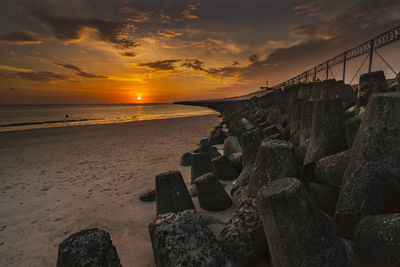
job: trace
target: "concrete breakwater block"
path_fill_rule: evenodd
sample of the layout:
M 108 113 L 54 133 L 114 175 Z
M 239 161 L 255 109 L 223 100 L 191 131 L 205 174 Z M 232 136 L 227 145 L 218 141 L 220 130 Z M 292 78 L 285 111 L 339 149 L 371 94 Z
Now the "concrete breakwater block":
M 350 156 L 351 150 L 346 150 L 339 153 L 328 156 L 321 159 L 315 163 L 309 163 L 303 167 L 303 176 L 305 180 L 311 181 L 328 185 L 336 187 L 341 189 L 344 174 L 348 166 L 350 160 Z
M 149 230 L 156 266 L 161 267 L 190 266 L 234 267 L 233 266 L 220 246 L 212 232 L 207 227 L 202 217 L 192 210 L 188 210 L 177 213 L 169 213 L 158 216 L 153 223 L 149 224 Z
M 204 209 L 210 211 L 222 211 L 228 209 L 232 205 L 232 201 L 226 192 L 224 188 L 214 175 L 213 173 L 207 173 L 195 179 L 195 184 L 197 189 L 198 199 L 200 206 Z
M 374 93 L 381 93 L 386 92 L 387 88 L 387 82 L 383 71 L 378 71 L 374 72 L 367 73 L 360 75 L 359 82 L 359 86 L 357 92 L 357 106 L 359 107 L 367 105 L 368 100 L 370 96 Z
M 364 218 L 360 221 L 355 229 L 354 236 L 354 251 L 358 260 L 365 266 L 369 267 L 376 266 L 380 266 L 391 267 L 400 266 L 400 255 L 399 251 L 400 237 L 400 213 L 392 214 L 374 216 L 369 216 Z
M 222 155 L 220 156 L 215 158 L 211 160 L 211 163 L 213 171 L 214 172 L 216 177 L 220 180 L 226 181 L 235 179 L 237 178 L 239 174 L 235 167 L 234 166 L 229 160 L 226 156 Z
M 290 135 L 292 135 L 297 132 L 300 128 L 301 113 L 302 105 L 303 100 L 295 100 L 293 104 L 292 110 L 290 112 L 290 119 L 289 123 L 290 131 Z
M 254 162 L 256 158 L 258 150 L 259 147 L 263 139 L 263 133 L 257 128 L 255 129 L 247 132 L 243 134 L 241 141 L 242 149 L 242 155 L 243 167 L 247 166 L 251 166 Z
M 300 145 L 304 143 L 310 136 L 311 135 L 312 121 L 314 106 L 316 101 L 310 100 L 311 101 L 306 101 L 302 102 L 301 107 L 300 126 L 300 130 L 299 143 Z
M 336 234 L 336 228 L 332 219 L 321 211 L 314 203 L 299 180 L 292 178 L 285 178 L 268 183 L 268 185 L 260 190 L 257 197 L 259 211 L 263 224 L 272 260 L 273 266 L 346 266 L 346 253 L 342 242 L 338 238 Z
M 91 229 L 83 230 L 70 236 L 62 242 L 59 246 L 58 252 L 57 267 L 84 266 L 115 267 L 121 267 L 120 261 L 116 249 L 112 243 L 110 236 L 106 231 L 95 228 Z
M 241 172 L 243 168 L 242 163 L 242 152 L 236 152 L 238 153 L 234 153 L 229 156 L 228 157 L 229 160 L 233 165 L 239 174 Z
M 349 164 L 345 172 L 343 186 L 340 193 L 335 218 L 338 226 L 344 236 L 351 237 L 353 230 L 359 219 L 366 215 L 378 215 L 386 213 L 391 213 L 400 212 L 400 172 L 399 168 L 400 156 L 400 93 L 383 93 L 371 95 L 358 132 L 351 151 Z
M 268 248 L 263 226 L 262 222 L 257 212 L 256 202 L 254 198 L 248 198 L 241 202 L 239 206 L 235 211 L 230 219 L 221 232 L 218 237 L 219 242 L 233 263 L 238 267 L 243 267 L 248 266 L 259 258 L 268 255 Z
M 155 177 L 156 191 L 156 215 L 163 214 L 170 212 L 177 212 L 189 209 L 195 209 L 194 205 L 185 184 L 181 174 L 179 171 L 168 171 L 170 172 L 161 173 Z
M 346 149 L 347 145 L 345 137 L 344 122 L 344 112 L 343 107 L 339 99 L 329 100 L 321 100 L 316 102 L 314 107 L 312 125 L 310 139 L 306 154 L 304 161 L 304 164 L 315 162 L 324 157 L 337 153 Z
M 251 174 L 252 174 L 251 170 L 251 167 L 247 167 L 243 169 L 236 180 L 232 183 L 232 187 L 231 190 L 230 195 L 233 196 L 233 193 L 240 188 L 247 186 L 249 182 Z
M 251 177 L 249 185 L 249 194 L 256 194 L 259 188 L 269 182 L 280 178 L 289 177 L 297 177 L 297 165 L 294 148 L 293 144 L 287 141 L 281 140 L 265 139 L 260 146 L 254 168 L 254 176 Z
M 351 148 L 353 144 L 355 137 L 359 129 L 362 119 L 362 114 L 364 113 L 365 109 L 362 107 L 360 111 L 356 114 L 345 121 L 345 129 L 346 137 L 348 148 Z
M 242 152 L 242 151 L 238 138 L 235 136 L 228 136 L 224 141 L 224 150 L 223 155 L 228 156 L 229 156 L 235 153 Z
M 181 156 L 180 163 L 181 166 L 191 166 L 191 154 L 192 153 L 189 152 L 185 153 Z
M 206 153 L 192 153 L 191 156 L 191 183 L 193 184 L 196 178 L 204 174 L 212 171 L 211 163 L 209 155 Z
M 226 137 L 225 133 L 223 131 L 221 126 L 216 126 L 213 131 L 212 130 L 208 139 L 208 143 L 209 145 L 222 144 L 224 143 L 224 140 Z
M 332 217 L 334 216 L 335 211 L 337 203 L 339 191 L 339 189 L 334 187 L 322 184 L 310 182 L 304 184 L 306 188 L 308 193 L 313 200 L 316 205 L 317 206 L 326 213 Z

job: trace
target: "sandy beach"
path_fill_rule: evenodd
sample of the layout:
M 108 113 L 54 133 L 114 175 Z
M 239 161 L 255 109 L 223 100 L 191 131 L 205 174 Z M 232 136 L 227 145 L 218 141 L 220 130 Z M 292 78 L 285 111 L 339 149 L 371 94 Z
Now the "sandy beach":
M 207 137 L 212 128 L 218 124 L 220 120 L 216 114 L 196 117 L 145 121 L 129 123 L 43 129 L 0 133 L 0 266 L 56 266 L 58 245 L 71 234 L 84 229 L 97 227 L 109 232 L 120 257 L 123 266 L 154 266 L 153 256 L 148 231 L 148 224 L 155 218 L 155 203 L 145 203 L 138 200 L 138 195 L 154 188 L 154 178 L 156 174 L 175 169 L 180 170 L 186 181 L 190 181 L 190 167 L 179 166 L 180 155 L 194 149 L 201 138 Z

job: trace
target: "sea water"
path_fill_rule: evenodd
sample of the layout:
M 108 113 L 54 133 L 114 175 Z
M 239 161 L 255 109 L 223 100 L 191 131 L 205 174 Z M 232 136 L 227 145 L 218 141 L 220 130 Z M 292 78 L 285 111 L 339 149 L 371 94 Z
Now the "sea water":
M 171 104 L 89 104 L 87 105 L 4 105 L 0 106 L 0 132 L 55 127 L 66 127 L 70 126 L 117 123 L 147 120 L 175 118 L 205 115 L 210 114 L 216 114 L 216 112 L 207 108 L 194 106 Z

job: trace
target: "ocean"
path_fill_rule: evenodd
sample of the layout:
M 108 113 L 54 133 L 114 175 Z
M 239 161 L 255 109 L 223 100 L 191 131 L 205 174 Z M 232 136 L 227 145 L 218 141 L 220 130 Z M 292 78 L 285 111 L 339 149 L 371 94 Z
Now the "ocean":
M 197 116 L 211 114 L 218 114 L 215 111 L 202 107 L 172 104 L 88 104 L 84 105 L 80 104 L 72 105 L 4 105 L 0 106 L 0 132 L 24 130 L 55 127 L 64 127 L 80 125 L 87 125 L 117 123 L 159 119 L 163 119 L 184 117 Z

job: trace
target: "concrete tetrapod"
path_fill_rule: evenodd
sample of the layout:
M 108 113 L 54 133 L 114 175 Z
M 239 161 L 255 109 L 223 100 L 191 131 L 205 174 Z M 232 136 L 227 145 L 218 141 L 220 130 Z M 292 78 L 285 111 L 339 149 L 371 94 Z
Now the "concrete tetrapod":
M 210 231 L 200 215 L 191 210 L 188 210 L 176 213 L 169 213 L 158 216 L 153 223 L 149 224 L 149 229 L 155 261 L 157 267 L 194 266 L 229 267 L 233 266 L 227 258 L 225 253 L 219 245 L 213 233 Z
M 207 153 L 192 153 L 191 156 L 191 183 L 193 184 L 196 178 L 204 174 L 212 171 L 210 157 Z
M 226 156 L 222 155 L 221 156 L 214 158 L 211 162 L 212 168 L 214 173 L 216 177 L 220 180 L 226 181 L 235 179 L 237 178 L 239 174 L 235 167 L 229 160 Z
M 294 178 L 283 178 L 269 183 L 258 192 L 258 203 L 259 213 L 263 222 L 265 234 L 267 239 L 273 265 L 282 267 L 291 266 L 309 267 L 330 266 L 346 266 L 347 259 L 345 250 L 343 244 L 337 236 L 335 224 L 331 218 L 316 207 L 307 193 L 306 190 L 299 180 Z
M 195 184 L 197 189 L 198 199 L 200 206 L 204 209 L 210 211 L 222 211 L 228 209 L 232 205 L 232 201 L 226 192 L 224 188 L 221 183 L 217 180 L 213 173 L 207 173 L 195 179 Z
M 379 215 L 379 214 L 400 212 L 400 123 L 400 93 L 383 93 L 371 95 L 358 132 L 351 150 L 349 165 L 345 171 L 343 185 L 340 193 L 335 215 L 336 223 L 341 232 L 344 236 L 351 237 L 353 230 L 359 219 L 365 215 Z
M 250 195 L 255 195 L 260 187 L 271 181 L 281 178 L 288 177 L 295 177 L 297 174 L 297 164 L 295 156 L 294 145 L 287 141 L 281 140 L 265 139 L 260 146 L 256 161 L 254 167 L 254 175 L 251 176 L 248 190 Z
M 370 267 L 374 266 L 391 267 L 400 266 L 400 255 L 399 251 L 400 237 L 400 214 L 396 213 L 397 214 L 392 214 L 373 216 L 367 216 L 360 221 L 355 229 L 354 236 L 355 247 L 354 248 L 355 253 L 359 261 L 365 266 Z
M 310 137 L 312 125 L 312 122 L 314 107 L 316 101 L 311 100 L 309 101 L 304 101 L 301 106 L 300 130 L 299 143 L 302 144 Z
M 347 148 L 347 144 L 345 136 L 344 123 L 344 112 L 342 104 L 338 98 L 333 100 L 329 99 L 327 100 L 321 100 L 316 102 L 314 107 L 312 125 L 310 139 L 306 154 L 304 161 L 304 164 L 315 162 L 324 157 L 337 153 L 346 149 Z
M 236 209 L 231 218 L 218 236 L 218 241 L 226 252 L 233 263 L 238 267 L 243 267 L 248 266 L 259 258 L 268 255 L 268 248 L 265 236 L 262 222 L 257 212 L 256 202 L 254 198 L 248 198 L 241 202 L 240 201 L 240 206 Z
M 59 246 L 57 263 L 57 267 L 83 266 L 104 267 L 121 267 L 120 261 L 116 249 L 112 243 L 110 236 L 106 231 L 95 228 L 91 229 L 83 230 L 70 236 L 62 242 Z
M 155 180 L 156 186 L 156 215 L 163 214 L 170 212 L 177 212 L 189 209 L 195 209 L 194 205 L 188 191 L 184 181 L 180 172 L 178 171 L 171 171 L 163 173 L 156 176 Z

